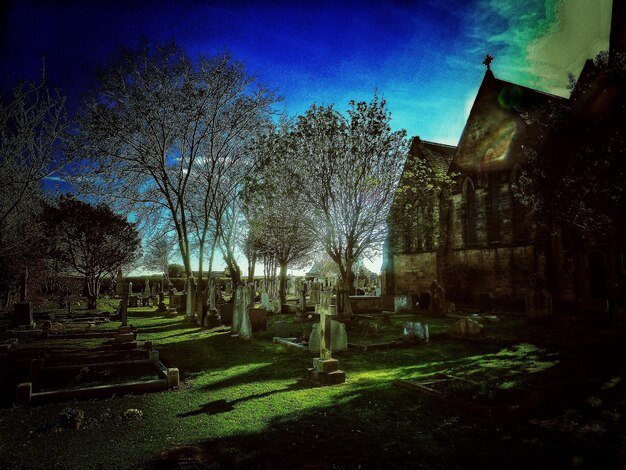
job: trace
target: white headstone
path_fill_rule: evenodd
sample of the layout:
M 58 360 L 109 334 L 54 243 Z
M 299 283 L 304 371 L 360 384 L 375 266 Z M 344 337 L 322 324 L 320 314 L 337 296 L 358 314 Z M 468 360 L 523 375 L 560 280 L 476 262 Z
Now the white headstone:
M 271 309 L 271 311 L 275 314 L 280 314 L 281 312 L 281 304 L 280 299 L 279 297 L 275 297 L 272 302 Z
M 269 295 L 268 293 L 264 291 L 261 295 L 261 308 L 269 311 L 272 307 L 270 303 Z

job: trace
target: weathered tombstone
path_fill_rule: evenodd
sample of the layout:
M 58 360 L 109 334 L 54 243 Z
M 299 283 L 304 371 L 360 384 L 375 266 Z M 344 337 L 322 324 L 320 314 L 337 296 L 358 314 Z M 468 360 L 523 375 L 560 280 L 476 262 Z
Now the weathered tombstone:
M 289 337 L 291 329 L 290 327 L 290 323 L 286 321 L 277 321 L 274 325 L 275 332 L 274 333 L 276 337 L 285 338 Z
M 218 325 L 220 320 L 220 316 L 217 307 L 216 299 L 217 295 L 216 290 L 215 280 L 211 278 L 208 289 L 208 310 L 206 318 L 204 325 L 209 327 L 213 327 Z
M 250 297 L 250 293 L 253 292 L 252 286 L 250 284 L 247 289 L 242 289 L 243 295 L 243 299 L 241 305 L 241 323 L 239 331 L 239 337 L 246 339 L 250 339 L 252 335 L 252 327 L 250 319 L 249 310 L 249 306 L 252 300 Z
M 268 311 L 272 309 L 270 302 L 269 294 L 264 290 L 261 295 L 261 308 L 266 310 Z
M 331 306 L 331 292 L 325 291 L 321 293 L 319 306 L 317 310 L 320 316 L 319 329 L 319 345 L 320 357 L 313 360 L 313 368 L 307 369 L 308 378 L 322 385 L 328 385 L 339 384 L 345 382 L 345 372 L 339 369 L 338 360 L 332 358 L 332 328 L 331 317 L 335 312 L 334 306 Z M 314 336 L 314 330 L 310 336 Z
M 127 295 L 127 306 L 133 308 L 138 306 L 138 295 Z
M 394 298 L 394 312 L 403 312 L 411 310 L 411 296 L 407 295 L 396 295 Z
M 128 296 L 132 296 L 133 294 L 133 286 L 132 282 L 129 282 L 128 285 L 128 293 L 127 291 Z
M 279 297 L 275 297 L 272 302 L 271 307 L 271 309 L 272 313 L 276 314 L 280 314 L 282 306 Z
M 242 288 L 242 286 L 237 286 L 234 294 L 235 296 L 235 300 L 233 308 L 232 326 L 232 330 L 233 334 L 238 334 L 240 330 L 242 322 L 242 307 L 244 292 L 245 289 Z M 247 310 L 247 304 L 246 307 Z
M 16 326 L 26 326 L 33 325 L 33 315 L 31 305 L 26 299 L 27 297 L 28 270 L 25 268 L 20 277 L 20 281 L 19 302 L 14 304 L 13 323 Z
M 128 298 L 128 294 L 125 292 L 122 293 L 122 298 L 120 302 L 120 317 L 121 325 L 123 326 L 127 326 L 127 318 Z
M 469 317 L 467 317 L 454 323 L 452 327 L 451 332 L 452 336 L 463 339 L 480 339 L 484 337 L 484 328 L 481 324 Z
M 298 290 L 298 297 L 299 301 L 298 306 L 298 313 L 303 316 L 306 311 L 306 300 L 307 286 L 305 282 L 301 281 L 300 282 Z
M 159 297 L 158 310 L 159 312 L 163 312 L 167 311 L 167 307 L 164 302 L 164 292 L 162 291 L 159 292 Z
M 336 320 L 331 320 L 331 350 L 336 352 L 348 350 L 346 327 L 344 323 Z M 309 340 L 309 352 L 315 352 L 320 349 L 320 322 L 312 324 L 307 336 Z
M 118 269 L 116 277 L 116 296 L 120 298 L 123 294 L 124 290 L 124 285 L 122 271 L 121 269 Z
M 310 300 L 311 304 L 315 306 L 315 305 L 319 304 L 320 300 L 321 287 L 321 283 L 315 281 L 312 285 L 311 289 Z
M 191 322 L 195 320 L 194 310 L 195 302 L 194 303 L 196 289 L 195 282 L 194 278 L 188 278 L 187 281 L 187 287 L 186 285 L 187 290 L 185 300 L 186 301 L 185 308 L 185 319 Z
M 150 284 L 149 279 L 146 279 L 145 283 L 144 294 L 143 294 L 145 298 L 150 298 L 151 296 Z
M 403 326 L 403 335 L 405 340 L 410 341 L 422 340 L 428 342 L 429 340 L 429 328 L 427 324 L 423 324 L 420 322 L 405 322 Z
M 437 281 L 438 280 L 433 280 L 430 286 L 430 313 L 441 316 L 446 314 L 445 297 L 445 292 L 443 288 Z

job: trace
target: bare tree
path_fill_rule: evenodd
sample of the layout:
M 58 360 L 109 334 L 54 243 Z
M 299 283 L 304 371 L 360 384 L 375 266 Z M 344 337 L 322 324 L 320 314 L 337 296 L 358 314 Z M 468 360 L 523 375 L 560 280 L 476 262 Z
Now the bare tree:
M 312 106 L 298 121 L 296 126 L 297 156 L 302 159 L 301 171 L 302 179 L 301 190 L 307 195 L 312 217 L 311 229 L 316 235 L 333 261 L 337 263 L 346 295 L 353 290 L 353 264 L 361 257 L 369 254 L 384 243 L 387 229 L 386 222 L 408 149 L 405 131 L 390 131 L 390 116 L 385 100 L 375 95 L 371 102 L 351 102 L 346 116 L 341 115 L 331 106 Z M 349 302 L 346 302 L 346 315 L 350 315 Z
M 165 234 L 160 236 L 156 236 L 148 242 L 143 261 L 143 266 L 148 269 L 160 271 L 163 275 L 166 282 L 170 285 L 169 274 L 169 266 L 173 258 L 173 249 L 176 245 L 176 241 L 172 239 L 169 235 Z
M 207 158 L 206 149 L 212 145 L 230 146 L 220 125 L 230 117 L 237 124 L 246 116 L 238 114 L 242 103 L 235 100 L 243 93 L 241 83 L 242 77 L 247 78 L 238 64 L 234 64 L 229 56 L 223 55 L 208 59 L 201 56 L 196 65 L 175 45 L 171 44 L 151 50 L 145 45 L 139 52 L 127 52 L 112 66 L 99 72 L 99 86 L 92 94 L 81 115 L 81 145 L 91 151 L 91 179 L 84 179 L 83 186 L 104 196 L 112 194 L 138 212 L 147 212 L 168 222 L 174 227 L 188 283 L 192 283 L 190 240 L 192 233 L 189 201 L 194 174 Z M 245 133 L 247 128 L 242 126 L 233 132 L 238 135 Z M 191 315 L 190 289 L 186 314 Z M 265 96 L 260 89 L 257 96 Z
M 0 179 L 2 183 L 0 187 L 0 255 L 8 255 L 21 247 L 31 238 L 28 234 L 35 234 L 36 230 L 23 230 L 28 226 L 33 227 L 37 216 L 37 201 L 41 199 L 41 181 L 59 171 L 70 159 L 64 152 L 64 146 L 67 141 L 69 125 L 65 107 L 65 98 L 57 91 L 51 92 L 46 86 L 44 79 L 38 83 L 19 83 L 14 87 L 12 96 L 7 100 L 0 98 Z

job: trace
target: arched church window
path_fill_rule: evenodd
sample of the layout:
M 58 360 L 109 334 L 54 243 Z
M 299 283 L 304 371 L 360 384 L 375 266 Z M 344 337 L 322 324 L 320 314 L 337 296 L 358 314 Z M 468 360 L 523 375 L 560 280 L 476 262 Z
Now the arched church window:
M 463 240 L 465 245 L 476 244 L 476 211 L 475 190 L 474 185 L 471 179 L 467 178 L 464 182 L 462 196 L 462 208 L 463 230 Z

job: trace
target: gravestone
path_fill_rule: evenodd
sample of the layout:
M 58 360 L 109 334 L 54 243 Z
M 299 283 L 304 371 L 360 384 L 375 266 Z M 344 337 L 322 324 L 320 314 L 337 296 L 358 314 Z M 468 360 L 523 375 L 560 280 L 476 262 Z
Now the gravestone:
M 290 327 L 290 323 L 286 321 L 277 321 L 274 325 L 275 332 L 274 333 L 276 337 L 285 338 L 290 337 L 290 333 L 291 329 Z
M 410 341 L 422 340 L 428 342 L 429 340 L 429 326 L 420 322 L 405 322 L 403 326 L 403 336 L 405 340 Z
M 220 317 L 219 313 L 217 309 L 216 298 L 216 287 L 214 279 L 211 279 L 209 284 L 208 293 L 208 309 L 206 317 L 204 323 L 205 326 L 211 327 L 218 326 L 220 321 Z
M 261 295 L 261 308 L 267 310 L 271 310 L 271 305 L 269 297 L 269 294 L 264 290 Z
M 144 298 L 150 298 L 151 296 L 150 284 L 149 279 L 146 279 L 145 284 L 144 292 L 143 294 Z
M 128 293 L 127 291 L 128 296 L 132 296 L 133 294 L 133 286 L 132 282 L 129 282 L 128 285 Z
M 243 293 L 244 289 L 240 286 L 237 286 L 234 293 L 235 299 L 233 307 L 232 324 L 231 330 L 233 334 L 238 334 L 241 327 L 242 319 L 242 311 Z M 247 310 L 247 304 L 246 307 Z
M 480 339 L 484 337 L 484 328 L 481 324 L 469 317 L 467 317 L 456 322 L 452 326 L 451 331 L 451 335 L 454 337 L 464 339 Z
M 320 303 L 321 283 L 315 281 L 312 285 L 311 289 L 310 300 L 311 304 L 315 306 L 316 305 Z
M 396 295 L 394 298 L 394 312 L 405 312 L 411 310 L 411 296 L 407 295 Z
M 332 293 L 329 291 L 323 291 L 320 296 L 320 303 L 317 312 L 320 316 L 320 321 L 318 325 L 318 335 L 313 329 L 309 342 L 309 350 L 311 350 L 311 344 L 314 337 L 319 339 L 319 358 L 313 359 L 313 367 L 306 370 L 309 379 L 321 385 L 331 385 L 345 383 L 345 372 L 339 369 L 338 360 L 332 357 L 333 334 L 332 321 L 331 317 L 335 314 L 336 307 L 331 305 L 331 299 Z M 347 337 L 345 337 L 346 341 L 347 347 Z
M 128 298 L 128 294 L 125 292 L 122 293 L 122 298 L 120 302 L 120 317 L 121 325 L 123 326 L 127 326 L 127 320 Z
M 436 281 L 438 280 L 433 280 L 430 286 L 430 313 L 441 316 L 446 314 L 445 299 L 445 291 L 441 285 Z
M 19 302 L 14 304 L 13 319 L 13 326 L 28 326 L 33 325 L 33 314 L 30 302 L 26 301 L 27 293 L 28 271 L 26 267 L 20 277 L 20 281 Z
M 271 307 L 271 309 L 272 313 L 276 314 L 280 314 L 282 306 L 279 297 L 275 297 L 272 302 Z
M 331 320 L 331 350 L 335 352 L 344 351 L 348 349 L 348 343 L 347 334 L 344 323 L 335 320 Z M 320 322 L 311 324 L 310 332 L 304 337 L 308 337 L 309 345 L 309 351 L 314 353 L 320 350 Z
M 196 287 L 194 278 L 188 278 L 186 286 L 187 290 L 185 298 L 185 319 L 189 322 L 195 322 L 195 313 L 194 311 L 195 307 L 195 303 Z
M 124 285 L 122 271 L 121 269 L 118 269 L 116 277 L 116 296 L 120 298 L 123 294 L 124 290 Z
M 167 307 L 164 302 L 164 292 L 160 290 L 159 294 L 158 307 L 158 311 L 161 312 L 165 312 L 167 311 Z
M 252 301 L 250 293 L 254 291 L 253 290 L 251 284 L 247 289 L 243 289 L 243 300 L 241 306 L 242 311 L 241 316 L 242 320 L 239 332 L 239 337 L 246 339 L 250 339 L 252 335 L 252 327 L 250 319 L 249 310 L 249 306 Z
M 298 297 L 299 301 L 298 306 L 298 312 L 301 316 L 305 314 L 306 310 L 306 301 L 307 285 L 305 282 L 301 281 L 300 282 L 298 290 Z

